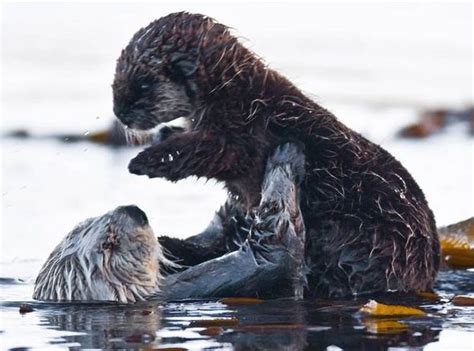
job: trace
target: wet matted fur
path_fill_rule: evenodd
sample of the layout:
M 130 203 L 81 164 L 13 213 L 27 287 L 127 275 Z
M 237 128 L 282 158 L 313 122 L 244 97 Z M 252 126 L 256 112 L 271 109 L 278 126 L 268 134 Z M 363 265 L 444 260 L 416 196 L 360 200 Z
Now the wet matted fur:
M 119 58 L 113 85 L 115 114 L 123 123 L 134 129 L 146 130 L 179 117 L 186 117 L 189 129 L 171 135 L 165 140 L 148 148 L 131 161 L 129 168 L 132 173 L 164 178 L 174 181 L 191 176 L 213 178 L 225 182 L 233 206 L 247 213 L 259 205 L 266 160 L 271 150 L 285 142 L 295 142 L 304 147 L 306 170 L 302 184 L 300 206 L 306 229 L 307 296 L 340 296 L 393 290 L 402 291 L 431 289 L 439 264 L 439 244 L 433 215 L 421 190 L 407 170 L 391 154 L 341 123 L 334 115 L 307 97 L 283 76 L 266 66 L 261 59 L 241 44 L 225 26 L 206 16 L 181 12 L 158 19 L 136 33 Z
M 122 303 L 136 302 L 159 292 L 161 279 L 160 270 L 160 265 L 168 262 L 162 254 L 161 247 L 156 239 L 144 213 L 137 206 L 122 206 L 99 217 L 88 219 L 75 227 L 57 246 L 44 264 L 36 280 L 33 298 L 38 300 L 55 301 L 114 301 Z

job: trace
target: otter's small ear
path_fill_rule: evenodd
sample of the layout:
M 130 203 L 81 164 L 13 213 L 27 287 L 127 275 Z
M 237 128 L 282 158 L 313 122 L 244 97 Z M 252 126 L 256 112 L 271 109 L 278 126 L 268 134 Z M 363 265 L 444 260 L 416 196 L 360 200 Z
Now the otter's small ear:
M 173 53 L 170 58 L 171 68 L 171 74 L 177 78 L 188 78 L 193 75 L 196 71 L 198 67 L 196 60 L 192 58 L 188 55 L 184 53 Z

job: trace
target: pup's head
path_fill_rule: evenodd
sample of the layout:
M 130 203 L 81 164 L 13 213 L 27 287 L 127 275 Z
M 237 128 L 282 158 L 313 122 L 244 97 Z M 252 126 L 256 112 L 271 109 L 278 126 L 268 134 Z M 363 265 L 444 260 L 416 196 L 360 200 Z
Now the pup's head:
M 118 60 L 113 84 L 114 112 L 123 124 L 133 129 L 148 130 L 161 123 L 170 121 L 180 117 L 190 117 L 210 94 L 232 84 L 236 77 L 242 74 L 244 67 L 249 67 L 252 63 L 242 58 L 245 53 L 249 53 L 230 33 L 228 28 L 203 15 L 181 12 L 168 15 L 153 22 L 138 31 L 124 50 Z
M 155 293 L 159 292 L 160 274 L 159 266 L 160 262 L 167 262 L 155 237 L 144 212 L 135 206 L 122 206 L 99 217 L 89 219 L 76 226 L 60 243 L 51 254 L 41 270 L 36 280 L 33 298 L 38 300 L 61 301 L 115 301 L 123 303 L 135 302 Z

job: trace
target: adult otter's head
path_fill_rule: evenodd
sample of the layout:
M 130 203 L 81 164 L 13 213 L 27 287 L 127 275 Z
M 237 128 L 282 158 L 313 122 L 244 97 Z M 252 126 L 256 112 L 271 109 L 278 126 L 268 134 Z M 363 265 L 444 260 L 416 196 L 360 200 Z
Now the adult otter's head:
M 135 302 L 158 292 L 160 280 L 159 262 L 167 262 L 148 222 L 145 213 L 135 206 L 122 206 L 99 217 L 89 219 L 80 224 L 64 238 L 51 254 L 41 270 L 36 280 L 33 298 L 38 300 L 61 301 L 90 301 L 94 300 L 109 301 L 115 301 L 123 303 Z
M 231 35 L 227 27 L 203 15 L 180 12 L 158 19 L 136 33 L 118 60 L 113 84 L 114 110 L 116 115 L 124 124 L 133 129 L 145 130 L 150 129 L 161 123 L 181 117 L 188 117 L 205 105 L 204 101 L 225 87 L 228 91 L 233 85 L 248 89 L 250 78 L 244 73 L 249 69 L 254 69 L 256 58 Z M 237 84 L 244 76 L 247 83 Z

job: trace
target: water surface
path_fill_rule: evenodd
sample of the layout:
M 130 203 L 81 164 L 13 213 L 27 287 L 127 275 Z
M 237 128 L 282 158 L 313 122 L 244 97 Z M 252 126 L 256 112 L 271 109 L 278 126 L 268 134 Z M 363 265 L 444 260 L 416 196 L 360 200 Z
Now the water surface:
M 441 300 L 436 302 L 408 296 L 379 296 L 377 301 L 417 306 L 429 313 L 423 317 L 387 318 L 370 318 L 359 313 L 358 309 L 368 299 L 332 300 L 313 300 L 297 301 L 285 299 L 268 301 L 254 305 L 227 305 L 218 301 L 194 301 L 162 303 L 157 301 L 125 306 L 110 304 L 61 304 L 31 303 L 35 311 L 23 315 L 18 312 L 18 302 L 3 302 L 0 308 L 2 313 L 4 347 L 54 346 L 60 348 L 130 348 L 147 347 L 195 349 L 208 348 L 219 349 L 302 350 L 352 349 L 383 350 L 394 347 L 408 349 L 423 347 L 427 350 L 447 350 L 470 349 L 474 336 L 474 324 L 472 308 L 453 306 L 449 301 L 453 294 L 473 292 L 474 286 L 474 272 L 462 271 L 447 271 L 440 274 L 436 290 Z M 27 290 L 22 283 L 6 282 L 3 286 L 13 296 L 21 296 Z

